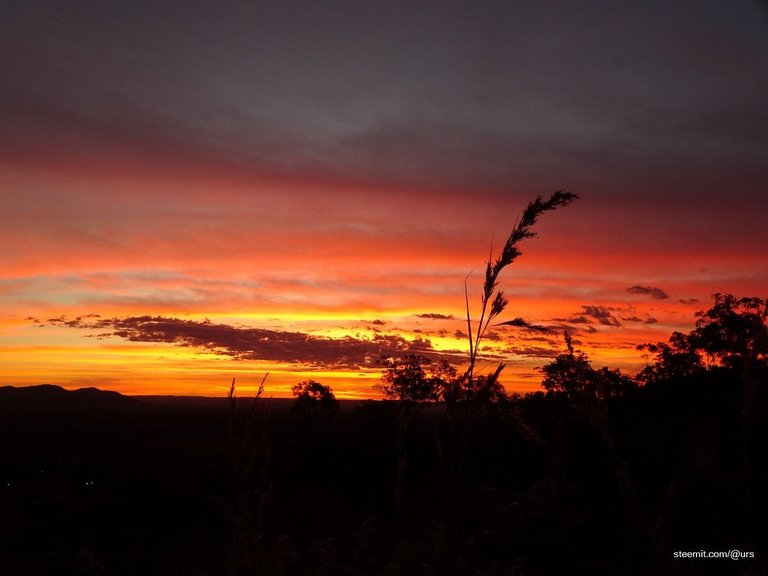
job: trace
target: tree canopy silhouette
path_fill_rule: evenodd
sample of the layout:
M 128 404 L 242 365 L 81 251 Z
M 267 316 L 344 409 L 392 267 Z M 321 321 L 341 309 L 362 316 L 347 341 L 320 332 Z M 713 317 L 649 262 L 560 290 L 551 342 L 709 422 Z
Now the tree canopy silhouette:
M 338 411 L 339 407 L 339 403 L 330 387 L 313 380 L 309 380 L 298 383 L 292 387 L 292 392 L 296 399 L 294 403 L 293 410 L 298 413 L 307 418 L 332 418 Z
M 637 385 L 632 379 L 619 371 L 604 367 L 596 370 L 592 367 L 588 357 L 585 353 L 574 349 L 570 334 L 566 331 L 564 335 L 567 351 L 559 355 L 550 363 L 541 368 L 543 376 L 542 387 L 549 392 L 556 393 L 561 393 L 572 399 L 588 396 L 592 396 L 600 399 L 618 396 Z
M 392 357 L 381 359 L 384 369 L 381 383 L 375 386 L 387 399 L 399 401 L 406 404 L 418 405 L 439 400 L 456 378 L 456 369 L 445 360 L 433 361 L 423 355 L 415 354 L 410 354 L 402 357 Z
M 696 327 L 688 337 L 691 345 L 705 356 L 708 364 L 720 365 L 739 369 L 748 361 L 765 360 L 768 353 L 768 327 L 765 322 L 768 315 L 768 301 L 754 297 L 737 298 L 730 294 L 715 293 L 713 306 L 707 310 L 696 313 L 697 320 Z
M 718 367 L 734 369 L 745 369 L 750 364 L 765 364 L 768 357 L 768 327 L 765 322 L 768 317 L 768 302 L 764 299 L 753 297 L 738 298 L 730 294 L 715 293 L 713 297 L 714 303 L 710 309 L 696 313 L 696 326 L 690 333 L 674 332 L 666 343 L 644 344 L 637 347 L 653 354 L 654 362 L 644 368 L 638 376 L 639 381 L 646 382 L 689 376 L 707 369 Z

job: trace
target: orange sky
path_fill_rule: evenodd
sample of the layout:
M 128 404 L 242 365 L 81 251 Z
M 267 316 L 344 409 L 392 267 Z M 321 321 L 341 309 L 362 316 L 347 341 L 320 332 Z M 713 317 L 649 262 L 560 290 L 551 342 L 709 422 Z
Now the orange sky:
M 58 384 L 67 387 L 95 386 L 127 393 L 224 395 L 233 376 L 248 389 L 269 371 L 268 394 L 286 395 L 297 381 L 313 378 L 333 387 L 339 397 L 370 397 L 381 372 L 375 361 L 380 353 L 417 351 L 461 361 L 465 352 L 464 279 L 468 274 L 472 309 L 478 309 L 481 273 L 491 245 L 500 247 L 528 200 L 563 188 L 582 195 L 576 204 L 544 216 L 519 260 L 503 273 L 500 283 L 510 301 L 506 319 L 518 316 L 554 328 L 549 335 L 498 329 L 483 365 L 509 361 L 502 380 L 511 392 L 538 389 L 540 367 L 563 349 L 562 331 L 567 328 L 597 367 L 608 366 L 632 373 L 644 365 L 637 344 L 666 340 L 673 330 L 691 330 L 695 312 L 707 307 L 714 292 L 764 297 L 768 291 L 768 193 L 767 38 L 758 8 L 705 3 L 692 12 L 668 10 L 665 2 L 620 6 L 608 1 L 540 10 L 523 3 L 486 3 L 471 12 L 455 6 L 401 9 L 382 3 L 336 14 L 332 9 L 272 7 L 267 19 L 257 4 L 226 3 L 213 14 L 197 7 L 101 6 L 85 12 L 22 3 L 8 11 L 0 47 L 0 295 L 0 385 Z
M 12 216 L 0 232 L 4 247 L 0 335 L 3 384 L 26 385 L 53 382 L 67 387 L 96 386 L 132 394 L 159 393 L 221 395 L 233 376 L 247 389 L 269 371 L 268 394 L 287 395 L 294 383 L 311 377 L 332 386 L 340 397 L 369 397 L 380 374 L 375 337 L 402 337 L 406 347 L 419 338 L 415 351 L 445 352 L 458 364 L 466 351 L 463 285 L 468 273 L 472 307 L 477 312 L 483 264 L 492 243 L 500 245 L 530 196 L 523 192 L 484 201 L 464 192 L 448 195 L 408 190 L 394 192 L 362 187 L 352 191 L 224 182 L 210 198 L 211 182 L 189 182 L 175 175 L 152 182 L 125 176 L 73 178 L 60 172 L 18 168 L 2 184 Z M 641 209 L 637 204 L 619 205 L 586 194 L 572 206 L 545 215 L 536 229 L 541 236 L 523 243 L 523 256 L 503 273 L 501 285 L 511 302 L 507 314 L 554 327 L 553 334 L 524 333 L 513 329 L 498 329 L 485 365 L 491 367 L 498 357 L 510 361 L 503 380 L 511 392 L 537 389 L 540 378 L 536 370 L 562 349 L 562 330 L 567 327 L 596 364 L 634 372 L 645 363 L 635 345 L 666 339 L 673 330 L 690 330 L 694 312 L 705 307 L 715 290 L 757 295 L 764 286 L 765 255 L 726 245 L 699 250 L 689 231 L 664 230 L 665 223 L 638 223 L 629 216 Z M 146 316 L 185 322 L 159 337 L 129 320 Z M 232 344 L 247 329 L 265 330 L 277 349 L 262 354 L 257 340 Z M 212 324 L 226 332 L 189 340 L 189 330 L 209 330 Z M 346 359 L 332 343 L 346 340 L 355 346 Z M 130 334 L 120 333 L 119 318 L 130 324 Z M 23 196 L 20 190 L 36 188 L 36 196 Z M 609 213 L 614 224 L 602 222 Z

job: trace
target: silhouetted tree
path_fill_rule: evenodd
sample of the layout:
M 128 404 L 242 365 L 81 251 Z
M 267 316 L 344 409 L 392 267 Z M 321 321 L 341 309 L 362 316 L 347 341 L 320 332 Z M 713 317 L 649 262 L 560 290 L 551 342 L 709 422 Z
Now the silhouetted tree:
M 292 408 L 294 412 L 308 418 L 322 418 L 331 419 L 338 411 L 339 407 L 339 403 L 330 387 L 313 380 L 308 380 L 297 384 L 292 387 L 292 392 L 296 399 Z
M 669 338 L 668 343 L 644 344 L 637 346 L 638 350 L 647 350 L 654 358 L 654 362 L 644 367 L 637 377 L 640 382 L 646 383 L 690 376 L 703 371 L 705 368 L 701 361 L 701 357 L 691 341 L 689 335 L 676 331 Z
M 706 359 L 709 367 L 722 367 L 737 374 L 741 385 L 740 433 L 739 438 L 742 472 L 746 480 L 745 487 L 747 510 L 754 501 L 756 490 L 754 471 L 758 462 L 764 458 L 764 451 L 759 448 L 758 414 L 765 413 L 768 403 L 764 387 L 768 373 L 768 327 L 765 322 L 768 317 L 768 301 L 755 297 L 736 298 L 734 295 L 715 293 L 713 306 L 707 310 L 696 313 L 696 327 L 689 336 L 689 341 Z
M 436 401 L 443 397 L 445 393 L 456 379 L 457 375 L 456 369 L 445 360 L 433 361 L 422 355 L 410 354 L 405 356 L 395 358 L 391 357 L 381 359 L 384 370 L 381 383 L 373 386 L 378 390 L 389 400 L 395 400 L 399 402 L 410 410 L 419 411 L 426 403 Z
M 628 532 L 632 538 L 631 542 L 639 562 L 656 567 L 647 573 L 658 573 L 663 561 L 654 550 L 652 527 L 632 481 L 626 461 L 617 449 L 616 442 L 609 423 L 610 398 L 621 396 L 636 386 L 635 381 L 617 370 L 612 370 L 606 367 L 596 370 L 592 367 L 587 354 L 574 349 L 572 339 L 567 330 L 564 334 L 566 351 L 555 358 L 552 362 L 541 368 L 543 374 L 542 387 L 546 389 L 548 395 L 558 395 L 568 399 L 568 407 L 557 427 L 553 457 L 553 476 L 556 492 L 567 493 L 574 488 L 562 480 L 575 471 L 569 463 L 573 430 L 580 429 L 587 434 L 594 434 L 595 442 L 593 456 L 601 452 L 606 456 L 604 474 L 591 479 L 605 481 L 607 486 L 615 486 Z
M 596 370 L 591 366 L 588 356 L 584 353 L 574 349 L 571 337 L 566 330 L 564 335 L 567 351 L 559 355 L 550 363 L 541 368 L 544 377 L 541 384 L 543 388 L 552 393 L 561 393 L 572 399 L 591 397 L 599 399 L 605 399 L 620 396 L 637 386 L 633 379 L 624 375 L 618 370 L 612 370 L 606 367 Z
M 570 334 L 566 331 L 564 335 L 566 346 L 566 352 L 558 355 L 553 361 L 541 368 L 543 374 L 542 387 L 549 392 L 562 393 L 572 398 L 579 397 L 592 387 L 595 379 L 595 372 L 590 363 L 587 355 L 583 352 L 574 350 Z
M 490 405 L 506 402 L 510 398 L 499 379 L 500 375 L 506 364 L 500 363 L 492 373 L 485 375 L 475 375 L 471 381 L 462 380 L 460 391 L 459 401 L 466 404 L 473 404 L 477 405 L 477 410 L 481 411 Z
M 768 304 L 766 300 L 754 297 L 737 298 L 730 294 L 717 293 L 713 295 L 714 303 L 710 309 L 696 313 L 696 327 L 688 337 L 692 347 L 702 352 L 710 365 L 720 365 L 732 368 L 743 368 L 747 361 L 765 361 L 768 351 L 768 327 L 765 322 L 768 315 Z
M 594 372 L 594 387 L 597 396 L 601 398 L 612 398 L 622 396 L 630 390 L 637 388 L 638 384 L 632 377 L 622 374 L 619 369 L 610 369 L 606 366 Z
M 714 304 L 709 310 L 696 312 L 696 328 L 689 333 L 674 332 L 667 343 L 644 344 L 637 347 L 654 355 L 655 361 L 649 365 L 638 375 L 638 379 L 644 382 L 657 381 L 689 376 L 714 367 L 721 367 L 752 371 L 757 363 L 765 364 L 768 353 L 768 327 L 765 322 L 768 317 L 768 303 L 763 299 L 753 297 L 737 298 L 730 294 L 715 293 Z
M 398 409 L 398 426 L 395 447 L 397 458 L 397 470 L 393 494 L 398 524 L 398 531 L 402 530 L 404 521 L 403 497 L 405 474 L 408 459 L 406 445 L 412 423 L 417 414 L 430 402 L 435 402 L 452 389 L 457 377 L 456 371 L 445 359 L 434 363 L 424 355 L 410 354 L 403 357 L 382 359 L 384 370 L 381 383 L 375 386 L 387 399 L 397 401 Z

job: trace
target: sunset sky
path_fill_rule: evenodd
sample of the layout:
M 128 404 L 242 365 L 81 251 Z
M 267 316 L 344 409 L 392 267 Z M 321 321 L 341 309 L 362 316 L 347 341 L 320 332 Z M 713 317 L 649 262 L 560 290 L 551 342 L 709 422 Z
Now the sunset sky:
M 224 395 L 232 377 L 251 390 L 266 371 L 268 395 L 288 395 L 292 384 L 310 378 L 332 386 L 339 397 L 370 397 L 381 372 L 378 357 L 415 351 L 461 363 L 466 355 L 463 279 L 469 274 L 470 306 L 477 312 L 483 268 L 491 246 L 501 246 L 528 200 L 563 188 L 582 196 L 574 205 L 544 215 L 520 257 L 502 276 L 501 285 L 511 300 L 506 319 L 517 316 L 552 327 L 550 335 L 498 328 L 489 343 L 484 370 L 502 358 L 510 362 L 502 378 L 509 391 L 536 390 L 541 379 L 536 370 L 563 349 L 562 331 L 568 329 L 596 367 L 608 366 L 632 373 L 645 364 L 636 344 L 666 340 L 673 330 L 691 330 L 695 311 L 707 308 L 714 292 L 768 297 L 768 7 L 759 1 L 409 2 L 43 2 L 10 0 L 0 10 L 0 385 L 58 384 L 68 388 L 91 386 L 128 393 Z

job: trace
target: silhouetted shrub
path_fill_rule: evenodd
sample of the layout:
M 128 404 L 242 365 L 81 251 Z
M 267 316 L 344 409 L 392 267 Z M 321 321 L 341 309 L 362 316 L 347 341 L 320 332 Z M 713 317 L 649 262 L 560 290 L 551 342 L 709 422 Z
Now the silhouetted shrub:
M 299 414 L 306 418 L 316 419 L 317 418 L 329 419 L 336 415 L 339 409 L 339 403 L 330 387 L 313 380 L 308 380 L 297 384 L 292 387 L 292 392 L 296 399 L 292 408 L 294 412 Z

